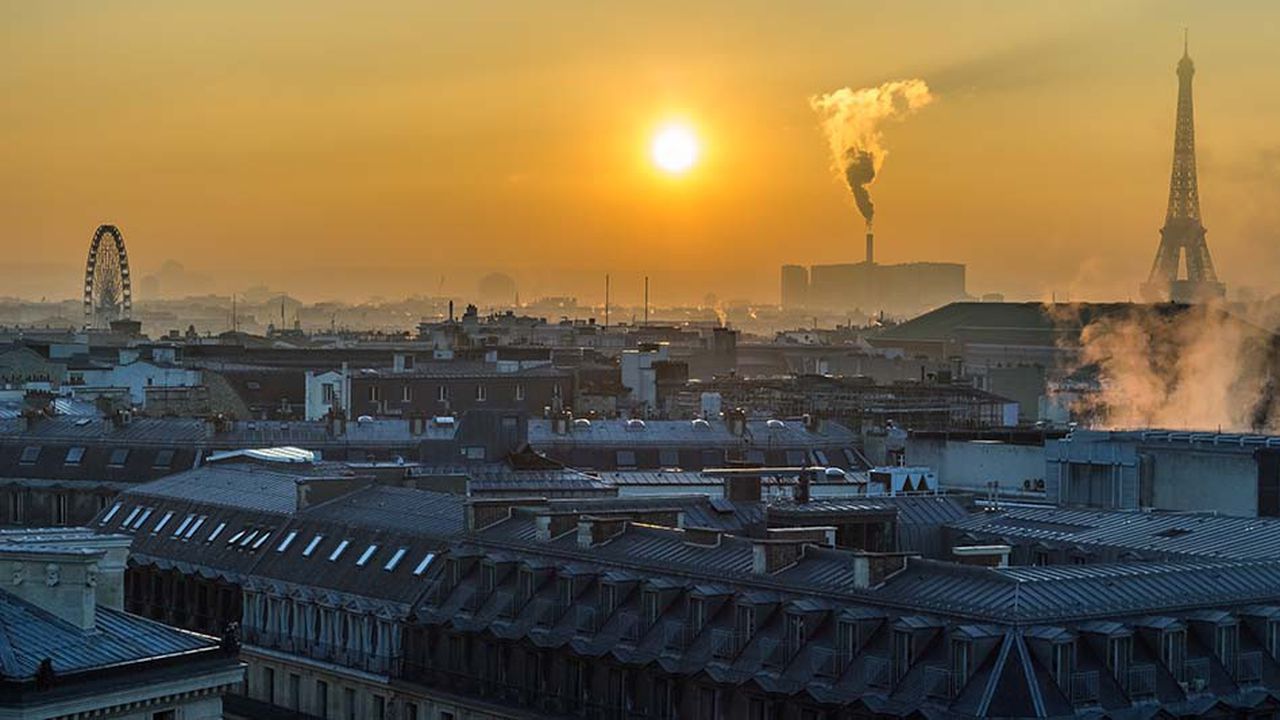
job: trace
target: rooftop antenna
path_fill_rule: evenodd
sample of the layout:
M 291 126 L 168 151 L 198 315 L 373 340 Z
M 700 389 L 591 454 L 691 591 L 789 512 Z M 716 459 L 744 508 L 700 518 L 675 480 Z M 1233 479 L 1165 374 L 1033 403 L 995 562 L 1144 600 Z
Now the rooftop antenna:
M 604 325 L 607 330 L 609 325 L 610 305 L 610 275 L 606 273 L 605 278 L 605 292 L 604 315 Z
M 236 308 L 236 295 L 233 293 L 231 300 L 232 300 L 231 325 L 233 333 L 238 331 L 238 320 Z
M 1188 27 L 1184 26 L 1184 57 L 1189 57 L 1189 46 L 1188 33 L 1189 35 Z

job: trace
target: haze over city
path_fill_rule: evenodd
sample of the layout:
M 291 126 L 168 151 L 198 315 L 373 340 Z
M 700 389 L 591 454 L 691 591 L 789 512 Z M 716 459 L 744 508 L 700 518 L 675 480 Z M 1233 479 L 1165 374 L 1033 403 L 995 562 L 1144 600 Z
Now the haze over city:
M 1280 63 L 1280 9 L 1271 3 L 1109 2 L 1060 4 L 813 2 L 785 14 L 767 2 L 649 3 L 613 7 L 569 2 L 442 5 L 415 3 L 2 3 L 0 205 L 10 251 L 0 272 L 0 296 L 76 298 L 88 235 L 101 222 L 123 227 L 139 277 L 175 260 L 222 294 L 260 282 L 308 300 L 472 293 L 480 276 L 495 270 L 515 277 L 523 299 L 566 294 L 599 304 L 608 271 L 617 301 L 639 303 L 644 275 L 651 276 L 656 302 L 700 303 L 707 294 L 776 303 L 778 265 L 861 261 L 863 225 L 848 191 L 831 172 L 830 150 L 810 101 L 822 93 L 918 77 L 929 85 L 934 101 L 911 117 L 883 126 L 888 157 L 874 184 L 878 260 L 965 262 L 970 292 L 1018 298 L 1127 299 L 1148 270 L 1165 206 L 1176 81 L 1171 66 L 1187 26 L 1197 64 L 1197 131 L 1201 200 L 1219 275 L 1264 297 L 1279 290 L 1273 269 L 1280 258 L 1280 100 L 1267 73 Z M 651 155 L 654 137 L 673 122 L 692 134 L 697 156 L 681 172 L 669 172 Z

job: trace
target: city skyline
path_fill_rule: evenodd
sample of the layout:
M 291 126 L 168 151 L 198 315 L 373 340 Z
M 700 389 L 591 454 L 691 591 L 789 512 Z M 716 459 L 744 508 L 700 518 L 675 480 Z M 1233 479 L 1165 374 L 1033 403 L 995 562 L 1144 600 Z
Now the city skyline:
M 306 23 L 291 24 L 288 5 L 263 14 L 235 4 L 213 11 L 124 5 L 77 11 L 12 5 L 8 106 L 0 125 L 15 141 L 1 175 L 10 233 L 42 251 L 11 259 L 2 279 L 16 296 L 75 296 L 91 228 L 108 221 L 125 231 L 138 277 L 176 259 L 224 292 L 263 282 L 308 300 L 471 293 L 479 276 L 497 270 L 515 276 L 524 298 L 566 294 L 597 303 L 608 271 L 620 303 L 638 299 L 645 274 L 664 303 L 698 303 L 707 295 L 776 302 L 778 264 L 856 261 L 862 256 L 862 223 L 845 189 L 831 177 L 825 142 L 807 100 L 818 93 L 916 76 L 930 83 L 937 101 L 917 118 L 887 128 L 892 159 L 877 182 L 879 259 L 953 261 L 969 265 L 971 293 L 1002 292 L 1012 298 L 1124 299 L 1135 295 L 1158 237 L 1167 176 L 1182 26 L 1189 25 L 1196 60 L 1202 202 L 1220 275 L 1233 287 L 1275 292 L 1267 271 L 1280 219 L 1273 208 L 1278 154 L 1262 130 L 1280 116 L 1280 103 L 1257 91 L 1257 74 L 1280 45 L 1265 22 L 1235 32 L 1258 5 L 1242 2 L 1208 12 L 1189 5 L 1102 4 L 1076 9 L 1005 9 L 993 23 L 981 3 L 954 8 L 926 3 L 895 11 L 816 3 L 775 36 L 764 33 L 775 20 L 763 7 L 633 10 L 593 32 L 559 20 L 593 18 L 591 9 L 564 2 L 535 17 L 517 6 L 439 13 L 384 3 L 358 15 L 318 5 Z M 657 171 L 647 156 L 653 132 L 674 120 L 693 128 L 702 147 L 697 164 L 679 177 Z M 70 41 L 91 27 L 112 40 L 94 53 L 74 52 Z M 851 22 L 870 29 L 851 33 L 862 50 L 835 42 Z

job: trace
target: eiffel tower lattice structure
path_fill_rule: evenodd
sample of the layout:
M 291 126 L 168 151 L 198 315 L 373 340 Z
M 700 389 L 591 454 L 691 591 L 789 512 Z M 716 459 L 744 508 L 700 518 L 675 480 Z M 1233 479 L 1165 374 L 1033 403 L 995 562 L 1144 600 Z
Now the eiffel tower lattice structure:
M 1167 212 L 1159 246 L 1147 282 L 1142 285 L 1141 292 L 1144 299 L 1153 302 L 1191 303 L 1225 296 L 1225 285 L 1218 280 L 1206 241 L 1206 230 L 1202 223 L 1197 182 L 1192 82 L 1195 70 L 1184 39 L 1184 53 L 1177 66 L 1179 85 L 1173 163 Z

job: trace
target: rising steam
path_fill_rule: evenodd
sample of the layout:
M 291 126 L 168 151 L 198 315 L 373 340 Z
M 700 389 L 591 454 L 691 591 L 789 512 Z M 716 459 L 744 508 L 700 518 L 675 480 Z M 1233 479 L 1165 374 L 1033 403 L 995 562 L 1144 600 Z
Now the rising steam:
M 1229 314 L 1217 303 L 1175 309 L 1171 306 L 1133 306 L 1125 312 L 1109 314 L 1086 323 L 1080 335 L 1079 360 L 1082 366 L 1097 369 L 1098 391 L 1086 397 L 1073 409 L 1097 428 L 1155 428 L 1265 432 L 1280 429 L 1275 378 L 1280 367 L 1280 341 L 1258 324 Z
M 830 144 L 834 170 L 847 184 L 869 228 L 874 218 L 874 207 L 868 187 L 873 182 L 887 155 L 880 127 L 883 121 L 903 119 L 931 102 L 933 98 L 926 83 L 921 79 L 887 82 L 878 87 L 855 90 L 846 87 L 826 94 L 810 98 L 810 106 L 820 115 L 822 128 Z

